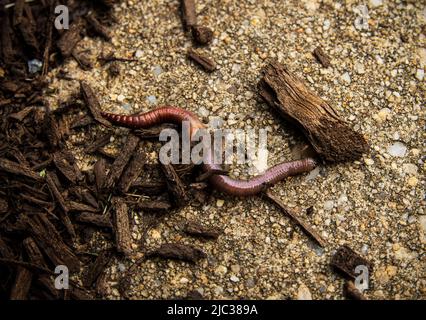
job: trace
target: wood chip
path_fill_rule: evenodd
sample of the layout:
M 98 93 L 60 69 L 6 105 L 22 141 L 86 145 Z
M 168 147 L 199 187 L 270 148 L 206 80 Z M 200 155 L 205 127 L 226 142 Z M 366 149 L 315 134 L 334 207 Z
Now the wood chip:
M 197 18 L 196 11 L 195 0 L 181 0 L 181 13 L 184 26 L 185 30 L 191 30 L 191 28 L 197 24 Z
M 91 266 L 86 277 L 84 282 L 86 287 L 91 287 L 102 273 L 104 271 L 111 259 L 111 251 L 109 250 L 103 250 L 98 256 L 95 261 Z
M 129 188 L 133 183 L 141 174 L 146 160 L 145 157 L 145 152 L 142 147 L 141 143 L 139 143 L 139 147 L 135 153 L 132 157 L 130 161 L 122 175 L 118 184 L 118 188 L 120 192 L 124 193 L 128 192 Z
M 208 72 L 212 72 L 216 70 L 216 63 L 211 59 L 191 49 L 190 49 L 187 54 L 188 58 L 194 61 Z
M 71 23 L 69 29 L 64 32 L 59 40 L 58 39 L 57 45 L 61 53 L 64 58 L 70 57 L 75 47 L 82 38 L 82 34 L 84 27 L 84 21 L 81 19 L 77 19 L 75 22 Z
M 352 281 L 346 281 L 344 287 L 344 292 L 347 298 L 348 297 L 349 299 L 358 300 L 367 300 L 365 296 L 356 288 L 354 282 Z
M 201 259 L 208 257 L 202 250 L 190 245 L 181 244 L 177 243 L 167 243 L 162 245 L 157 249 L 147 255 L 147 257 L 158 257 L 166 259 L 172 259 L 185 261 L 195 263 Z
M 194 26 L 192 29 L 192 35 L 197 44 L 203 45 L 207 45 L 212 41 L 213 37 L 213 32 L 210 28 L 203 26 Z
M 189 202 L 189 197 L 187 193 L 186 188 L 184 184 L 174 168 L 173 169 L 173 165 L 169 164 L 167 165 L 161 164 L 162 171 L 166 179 L 167 189 L 172 202 L 178 207 L 181 207 L 185 205 Z
M 372 263 L 361 256 L 346 245 L 339 248 L 333 256 L 331 261 L 331 265 L 348 277 L 352 279 L 356 278 L 358 274 L 354 270 L 359 266 L 365 266 L 368 268 L 369 274 L 372 274 L 373 268 Z
M 326 247 L 326 241 L 320 236 L 318 232 L 309 225 L 300 215 L 289 208 L 275 195 L 269 190 L 263 193 L 266 195 L 268 199 L 272 200 L 277 206 L 281 208 L 283 212 L 289 216 L 293 221 L 301 227 L 304 232 L 314 240 L 322 247 Z
M 114 187 L 120 178 L 125 168 L 129 162 L 132 157 L 134 152 L 140 141 L 140 140 L 137 136 L 130 134 L 127 139 L 118 156 L 115 160 L 110 169 L 109 175 L 107 176 L 104 187 L 108 190 Z
M 286 119 L 290 120 L 299 126 L 302 131 L 311 143 L 317 153 L 324 159 L 331 162 L 354 160 L 359 159 L 368 149 L 368 145 L 363 136 L 353 130 L 338 116 L 336 111 L 327 103 L 317 95 L 311 91 L 295 76 L 284 66 L 275 62 L 269 64 L 264 71 L 264 75 L 259 85 L 260 94 L 268 104 Z
M 318 60 L 318 62 L 322 64 L 323 67 L 327 68 L 331 66 L 330 59 L 324 52 L 321 47 L 317 47 L 313 52 L 314 57 Z
M 101 116 L 101 113 L 100 104 L 93 90 L 89 85 L 88 83 L 82 82 L 81 83 L 81 92 L 86 103 L 86 104 L 95 120 L 100 123 L 107 127 L 111 127 L 111 126 L 110 122 L 105 119 Z
M 62 237 L 51 222 L 48 219 L 45 215 L 41 214 L 30 217 L 26 215 L 21 215 L 20 220 L 26 228 L 38 246 L 46 255 L 54 265 L 66 265 L 69 269 L 69 270 L 74 272 L 79 270 L 80 266 L 80 262 L 69 247 L 64 243 Z
M 32 272 L 31 271 L 27 269 L 22 267 L 18 267 L 14 284 L 12 288 L 10 296 L 10 300 L 24 300 L 28 299 L 28 294 L 30 289 L 33 276 Z
M 107 228 L 112 229 L 111 219 L 110 219 L 109 215 L 104 215 L 88 212 L 82 212 L 76 216 L 76 221 L 87 224 L 102 228 Z
M 36 181 L 41 182 L 43 181 L 43 178 L 38 174 L 32 170 L 31 169 L 19 164 L 3 158 L 1 159 L 0 160 L 0 171 L 4 171 L 13 174 L 20 176 L 26 177 Z
M 130 229 L 128 209 L 127 204 L 120 198 L 113 198 L 112 202 L 114 209 L 114 229 L 116 241 L 116 245 L 117 251 L 126 255 L 130 254 L 132 249 L 131 246 L 132 243 Z
M 185 226 L 184 228 L 184 232 L 192 236 L 205 238 L 212 239 L 217 239 L 222 232 L 222 230 L 218 228 L 212 227 L 207 227 L 200 224 L 194 221 L 188 221 Z

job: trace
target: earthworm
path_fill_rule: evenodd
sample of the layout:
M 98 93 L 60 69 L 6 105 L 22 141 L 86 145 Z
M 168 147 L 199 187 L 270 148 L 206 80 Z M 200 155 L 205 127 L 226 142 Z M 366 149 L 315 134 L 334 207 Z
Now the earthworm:
M 304 159 L 282 163 L 270 168 L 264 173 L 247 180 L 236 180 L 225 175 L 215 174 L 209 178 L 209 183 L 216 189 L 231 195 L 240 196 L 249 196 L 257 194 L 261 192 L 267 187 L 280 181 L 287 177 L 310 171 L 316 167 L 316 161 L 312 158 L 306 158 Z M 195 134 L 198 129 L 205 128 L 205 125 L 200 121 L 196 115 L 189 111 L 177 107 L 169 106 L 164 106 L 148 112 L 136 115 L 121 115 L 103 112 L 101 113 L 104 118 L 117 125 L 133 129 L 146 128 L 166 123 L 182 124 L 183 121 L 188 121 L 190 125 L 190 133 L 191 137 Z M 204 171 L 220 170 L 221 166 L 213 163 L 212 151 L 206 157 L 202 167 Z

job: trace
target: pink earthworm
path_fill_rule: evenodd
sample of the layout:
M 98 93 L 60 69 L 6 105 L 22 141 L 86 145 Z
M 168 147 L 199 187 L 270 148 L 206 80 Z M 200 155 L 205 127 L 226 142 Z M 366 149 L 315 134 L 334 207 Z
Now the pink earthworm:
M 317 164 L 315 159 L 311 158 L 304 159 L 281 163 L 268 169 L 262 174 L 254 177 L 248 180 L 237 180 L 225 175 L 214 174 L 209 178 L 209 182 L 215 189 L 231 195 L 240 196 L 250 196 L 255 195 L 261 192 L 267 187 L 279 182 L 287 177 L 311 171 L 315 168 Z M 164 106 L 145 113 L 134 115 L 121 115 L 102 112 L 102 116 L 113 124 L 134 129 L 143 128 L 147 128 L 165 123 L 172 123 L 180 125 L 184 121 L 189 121 L 190 127 L 190 135 L 193 136 L 198 129 L 205 128 L 205 125 L 200 121 L 196 115 L 191 112 L 178 107 L 168 106 Z M 221 166 L 212 162 L 212 152 L 207 156 L 203 164 L 203 171 L 210 171 L 221 170 Z

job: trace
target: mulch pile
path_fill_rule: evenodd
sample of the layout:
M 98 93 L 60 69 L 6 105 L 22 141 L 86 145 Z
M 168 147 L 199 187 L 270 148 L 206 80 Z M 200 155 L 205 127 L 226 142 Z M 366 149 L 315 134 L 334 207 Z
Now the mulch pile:
M 57 30 L 54 26 L 54 9 L 59 2 L 51 0 L 28 2 L 18 0 L 13 7 L 4 8 L 10 1 L 0 1 L 0 127 L 0 299 L 88 299 L 103 296 L 98 279 L 114 254 L 132 254 L 129 213 L 133 208 L 150 212 L 144 226 L 153 226 L 161 215 L 187 203 L 194 195 L 201 201 L 205 201 L 204 183 L 196 183 L 190 196 L 181 179 L 191 173 L 194 166 L 162 167 L 164 180 L 146 182 L 140 179 L 144 164 L 143 139 L 157 138 L 161 128 L 141 131 L 129 135 L 118 155 L 106 153 L 104 147 L 109 144 L 114 133 L 109 123 L 100 116 L 99 102 L 91 87 L 83 81 L 80 91 L 52 111 L 42 94 L 47 85 L 46 74 L 63 63 L 66 58 L 76 59 L 82 68 L 90 67 L 90 62 L 74 48 L 86 34 L 109 40 L 108 28 L 115 20 L 111 9 L 115 1 L 108 0 L 88 1 L 63 1 L 70 11 L 70 26 L 68 30 Z M 70 136 L 83 131 L 93 138 L 83 146 L 85 152 L 98 158 L 93 170 L 82 172 L 77 165 L 73 153 L 67 148 Z M 56 290 L 54 269 L 61 265 L 67 266 L 71 274 L 80 274 L 83 285 L 70 280 L 70 290 Z M 95 230 L 100 231 L 109 242 L 109 248 L 100 252 L 88 252 L 90 236 Z M 190 258 L 192 248 L 171 246 L 149 254 L 154 256 L 163 255 Z M 28 62 L 35 59 L 42 63 L 40 70 L 31 74 Z M 110 63 L 121 60 L 113 56 L 101 57 L 102 63 Z M 98 126 L 108 127 L 99 137 L 93 134 Z M 155 195 L 155 200 L 148 200 L 141 195 Z M 198 233 L 208 232 L 196 225 Z M 65 78 L 70 75 L 57 74 Z

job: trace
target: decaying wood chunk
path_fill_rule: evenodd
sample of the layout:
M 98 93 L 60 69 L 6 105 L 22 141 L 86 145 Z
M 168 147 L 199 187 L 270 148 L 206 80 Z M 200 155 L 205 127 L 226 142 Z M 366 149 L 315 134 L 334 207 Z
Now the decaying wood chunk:
M 280 113 L 284 118 L 293 122 L 300 127 L 318 154 L 325 160 L 333 162 L 352 160 L 359 159 L 368 149 L 368 145 L 363 136 L 352 129 L 342 120 L 331 106 L 317 95 L 310 90 L 294 75 L 284 66 L 275 62 L 269 64 L 264 70 L 264 74 L 259 86 L 260 94 L 269 105 Z
M 30 289 L 33 276 L 31 271 L 27 269 L 22 267 L 18 267 L 17 270 L 15 281 L 11 291 L 10 298 L 12 300 L 25 300 L 28 298 L 28 294 Z
M 111 251 L 107 250 L 103 250 L 98 256 L 95 261 L 91 266 L 85 279 L 85 286 L 88 287 L 92 286 L 107 266 L 111 258 Z
M 186 205 L 189 200 L 189 197 L 186 191 L 186 188 L 176 171 L 171 164 L 165 165 L 162 164 L 161 167 L 163 172 L 166 179 L 167 187 L 170 197 L 174 204 L 179 207 Z
M 109 216 L 110 215 L 104 215 L 93 213 L 87 212 L 83 212 L 77 216 L 76 219 L 79 222 L 88 224 L 96 226 L 102 228 L 107 228 L 111 229 L 112 227 L 111 220 Z
M 131 252 L 131 245 L 132 241 L 131 239 L 130 228 L 127 204 L 120 198 L 114 198 L 112 201 L 115 210 L 114 215 L 114 230 L 116 239 L 116 243 L 117 251 L 122 253 L 126 255 Z
M 340 247 L 333 256 L 331 261 L 331 265 L 336 268 L 350 278 L 355 279 L 358 274 L 355 271 L 358 266 L 364 266 L 368 268 L 369 274 L 372 274 L 373 268 L 371 262 L 362 257 L 354 251 L 348 246 L 344 245 L 345 246 Z
M 331 65 L 330 60 L 330 59 L 324 52 L 321 47 L 317 47 L 313 52 L 313 54 L 317 60 L 321 63 L 323 67 L 327 68 Z
M 217 239 L 221 233 L 223 231 L 218 228 L 214 227 L 207 227 L 200 224 L 194 221 L 188 221 L 184 228 L 184 232 L 192 236 L 206 238 L 213 239 Z
M 142 172 L 145 162 L 145 153 L 140 142 L 139 147 L 136 151 L 122 175 L 118 184 L 118 188 L 122 193 L 126 193 L 129 189 L 132 184 L 139 176 Z
M 109 189 L 115 186 L 122 174 L 125 168 L 129 162 L 135 150 L 138 145 L 140 140 L 137 136 L 129 135 L 127 139 L 118 156 L 114 162 L 106 179 L 104 187 L 107 189 Z
M 201 259 L 206 258 L 206 254 L 202 250 L 197 248 L 190 245 L 181 244 L 177 243 L 167 243 L 162 245 L 157 249 L 147 255 L 147 257 L 158 257 L 168 259 L 172 259 L 185 261 L 195 263 Z
M 90 85 L 84 82 L 81 82 L 81 92 L 84 99 L 88 108 L 89 108 L 90 112 L 96 121 L 108 127 L 112 126 L 111 125 L 109 121 L 102 117 L 100 108 L 100 104 L 93 90 L 90 86 Z
M 365 296 L 357 289 L 353 281 L 346 281 L 344 287 L 344 292 L 347 298 L 355 300 L 367 300 Z
M 195 51 L 191 49 L 190 49 L 187 54 L 188 58 L 194 61 L 195 62 L 205 70 L 209 72 L 212 72 L 216 70 L 216 63 L 210 58 Z
M 73 50 L 77 44 L 82 38 L 82 32 L 84 28 L 84 22 L 82 19 L 78 19 L 78 20 L 71 24 L 69 30 L 66 30 L 58 41 L 57 45 L 60 51 L 64 58 L 70 57 L 73 51 Z
M 194 26 L 192 29 L 192 35 L 194 39 L 198 44 L 202 45 L 206 45 L 212 41 L 213 37 L 213 32 L 210 28 L 203 26 Z
M 195 4 L 195 0 L 181 0 L 181 11 L 183 23 L 186 30 L 190 30 L 193 26 L 195 26 L 197 22 L 196 9 Z

